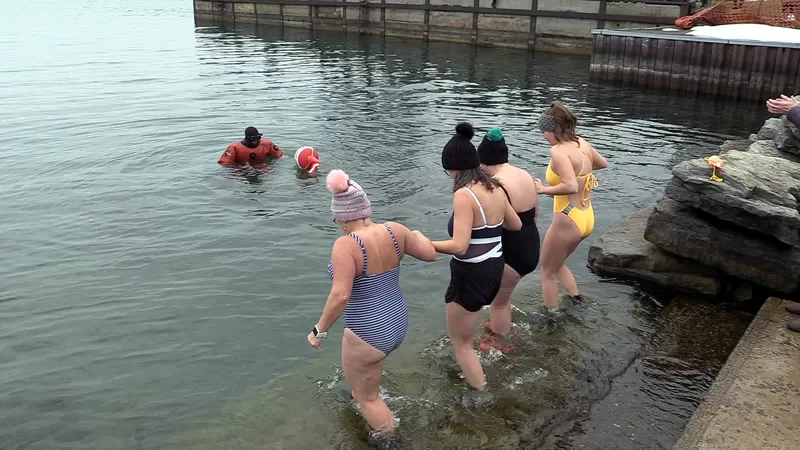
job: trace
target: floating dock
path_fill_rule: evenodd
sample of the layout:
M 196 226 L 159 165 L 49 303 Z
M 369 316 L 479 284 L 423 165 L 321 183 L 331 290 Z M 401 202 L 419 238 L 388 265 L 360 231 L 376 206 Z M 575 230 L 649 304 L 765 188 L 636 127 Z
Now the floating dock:
M 687 30 L 671 28 L 592 29 L 593 43 L 590 71 L 592 78 L 601 80 L 666 89 L 687 93 L 699 93 L 752 100 L 764 100 L 783 94 L 792 95 L 800 92 L 800 44 L 794 43 L 720 39 L 690 35 Z
M 783 309 L 789 301 L 771 298 L 764 304 L 715 380 L 708 394 L 687 425 L 681 438 L 674 446 L 674 450 L 728 450 L 795 449 L 800 448 L 800 358 L 800 333 L 789 331 L 786 327 L 787 321 L 798 318 Z

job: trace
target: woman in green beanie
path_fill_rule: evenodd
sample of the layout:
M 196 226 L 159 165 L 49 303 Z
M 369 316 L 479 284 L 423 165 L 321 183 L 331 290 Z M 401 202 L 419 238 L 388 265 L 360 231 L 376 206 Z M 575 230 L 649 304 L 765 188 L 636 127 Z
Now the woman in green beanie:
M 514 210 L 522 222 L 522 227 L 519 231 L 503 230 L 502 242 L 505 259 L 505 268 L 500 289 L 490 307 L 490 322 L 485 326 L 496 334 L 504 337 L 511 331 L 511 296 L 520 279 L 535 270 L 539 262 L 540 246 L 540 237 L 535 221 L 538 215 L 538 195 L 533 177 L 526 171 L 508 163 L 508 150 L 501 128 L 491 128 L 478 146 L 478 152 L 481 163 L 485 165 L 490 174 L 500 182 Z

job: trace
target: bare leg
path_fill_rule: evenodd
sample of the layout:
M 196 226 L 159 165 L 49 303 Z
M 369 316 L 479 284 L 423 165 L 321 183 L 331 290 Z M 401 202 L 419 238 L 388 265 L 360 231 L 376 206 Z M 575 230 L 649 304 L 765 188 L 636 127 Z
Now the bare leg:
M 571 219 L 563 213 L 554 213 L 553 220 L 545 235 L 542 248 L 541 257 L 542 291 L 546 308 L 552 309 L 559 305 L 558 293 L 558 276 L 566 259 L 574 250 L 580 242 L 581 238 L 579 230 Z
M 502 336 L 509 334 L 511 330 L 511 296 L 520 279 L 519 274 L 509 266 L 505 265 L 500 288 L 497 295 L 490 306 L 490 319 L 492 332 Z
M 468 384 L 475 389 L 481 390 L 485 389 L 485 377 L 479 360 L 473 347 L 473 335 L 479 316 L 479 312 L 469 312 L 461 306 L 454 302 L 451 302 L 446 304 L 446 316 L 448 329 L 453 347 L 454 347 L 456 359 L 465 377 Z
M 575 279 L 573 275 L 566 265 L 562 265 L 557 274 L 558 281 L 560 282 L 562 288 L 571 296 L 576 296 L 580 293 Z
M 355 399 L 359 403 L 363 416 L 372 429 L 387 433 L 393 432 L 395 427 L 395 417 L 379 394 L 381 376 L 386 354 L 368 344 L 349 329 L 345 328 L 342 344 L 342 364 L 345 377 Z

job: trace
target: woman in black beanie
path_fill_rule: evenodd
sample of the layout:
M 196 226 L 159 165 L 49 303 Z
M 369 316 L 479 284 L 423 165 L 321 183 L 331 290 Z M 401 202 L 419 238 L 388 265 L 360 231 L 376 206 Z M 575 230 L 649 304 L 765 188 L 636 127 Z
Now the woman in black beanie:
M 511 295 L 520 279 L 535 270 L 538 264 L 540 255 L 540 237 L 535 220 L 538 216 L 538 194 L 533 177 L 526 171 L 508 163 L 508 149 L 500 128 L 491 128 L 478 146 L 478 152 L 481 163 L 485 165 L 489 173 L 499 181 L 511 204 L 522 222 L 522 229 L 518 231 L 504 231 L 502 240 L 506 265 L 499 293 L 490 306 L 490 321 L 485 327 L 504 338 L 511 330 Z M 504 347 L 498 347 L 502 352 Z
M 453 255 L 450 265 L 451 279 L 445 295 L 447 324 L 456 359 L 469 385 L 476 390 L 484 390 L 486 385 L 484 373 L 473 347 L 473 334 L 479 318 L 479 311 L 485 306 L 491 304 L 499 290 L 505 265 L 501 241 L 503 229 L 518 230 L 522 227 L 519 218 L 509 203 L 499 183 L 481 166 L 477 151 L 471 141 L 475 133 L 469 123 L 461 123 L 456 128 L 456 133 L 445 146 L 442 153 L 442 166 L 454 181 L 453 189 L 454 193 L 453 212 L 448 225 L 450 240 L 433 242 L 436 252 Z

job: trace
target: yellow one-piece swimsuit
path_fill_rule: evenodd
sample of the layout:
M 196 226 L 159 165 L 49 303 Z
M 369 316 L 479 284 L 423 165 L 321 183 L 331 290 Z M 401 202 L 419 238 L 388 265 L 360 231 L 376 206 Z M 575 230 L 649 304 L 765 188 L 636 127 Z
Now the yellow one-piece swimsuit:
M 590 192 L 593 188 L 598 186 L 598 182 L 591 171 L 585 175 L 579 175 L 578 178 L 585 177 L 583 196 L 581 200 L 582 206 L 587 207 L 586 209 L 579 209 L 570 203 L 568 195 L 554 195 L 554 212 L 560 212 L 566 214 L 577 226 L 582 238 L 589 236 L 593 230 L 595 221 L 594 213 L 590 199 Z M 561 183 L 561 177 L 552 170 L 551 163 L 548 163 L 546 174 L 546 180 L 549 185 L 554 186 Z M 581 149 L 581 153 L 588 158 L 588 157 Z

